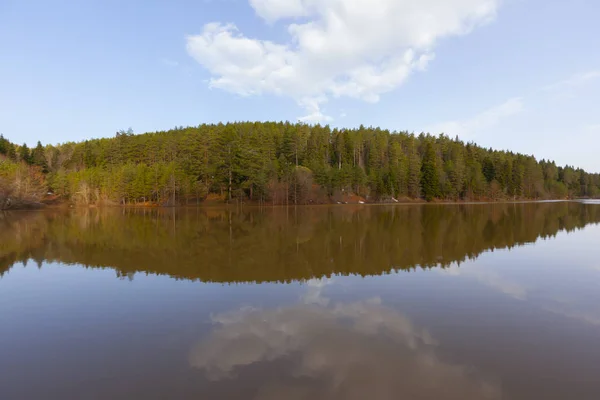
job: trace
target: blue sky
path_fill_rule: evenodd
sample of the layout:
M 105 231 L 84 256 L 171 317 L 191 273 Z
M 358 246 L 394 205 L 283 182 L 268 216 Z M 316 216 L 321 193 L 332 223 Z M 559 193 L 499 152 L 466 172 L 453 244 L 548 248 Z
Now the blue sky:
M 585 0 L 311 0 L 196 0 L 174 1 L 108 0 L 66 1 L 0 0 L 0 132 L 16 143 L 54 143 L 113 135 L 117 130 L 132 127 L 136 133 L 211 122 L 250 120 L 303 120 L 343 127 L 370 125 L 396 130 L 443 132 L 490 147 L 515 150 L 600 172 L 600 112 L 600 72 L 599 29 L 600 2 Z

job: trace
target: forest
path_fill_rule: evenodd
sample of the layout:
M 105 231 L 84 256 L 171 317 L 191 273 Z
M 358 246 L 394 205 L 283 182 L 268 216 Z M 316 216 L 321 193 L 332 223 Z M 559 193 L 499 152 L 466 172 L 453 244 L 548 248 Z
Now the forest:
M 416 134 L 362 126 L 356 129 L 339 129 L 326 126 L 284 122 L 242 122 L 236 123 L 203 125 L 142 134 L 121 130 L 112 137 L 53 145 L 39 143 L 31 150 L 26 144 L 16 145 L 0 135 L 0 209 L 15 208 L 40 202 L 48 196 L 76 204 L 139 205 L 144 204 L 171 205 L 200 204 L 206 201 L 249 203 L 271 205 L 310 204 L 344 202 L 398 202 L 411 200 L 450 201 L 592 198 L 600 196 L 600 175 L 571 166 L 557 166 L 554 161 L 538 160 L 532 155 L 488 149 L 444 135 Z

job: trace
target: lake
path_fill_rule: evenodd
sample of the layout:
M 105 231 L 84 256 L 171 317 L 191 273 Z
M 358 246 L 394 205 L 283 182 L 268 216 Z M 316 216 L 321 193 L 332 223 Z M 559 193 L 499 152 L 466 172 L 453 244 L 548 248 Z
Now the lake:
M 79 209 L 0 213 L 0 399 L 341 399 L 600 399 L 600 205 L 593 202 L 551 202 L 547 203 L 444 205 L 354 205 L 284 208 Z

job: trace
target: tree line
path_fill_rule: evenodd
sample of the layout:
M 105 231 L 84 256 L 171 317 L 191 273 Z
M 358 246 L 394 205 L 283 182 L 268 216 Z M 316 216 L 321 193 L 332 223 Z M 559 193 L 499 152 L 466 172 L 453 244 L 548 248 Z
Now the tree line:
M 403 199 L 452 200 L 553 199 L 584 197 L 600 196 L 600 174 L 587 172 L 572 166 L 557 166 L 554 161 L 538 160 L 531 155 L 488 149 L 444 135 L 415 134 L 362 126 L 356 129 L 333 129 L 327 126 L 282 122 L 210 124 L 135 135 L 131 130 L 118 132 L 114 137 L 43 146 L 40 142 L 33 150 L 24 145 L 18 146 L 0 136 L 0 156 L 5 164 L 20 164 L 29 166 L 43 176 L 45 187 L 57 195 L 78 203 L 88 204 L 101 202 L 124 204 L 147 202 L 159 204 L 194 204 L 209 198 L 216 198 L 226 201 L 249 201 L 268 204 L 301 204 L 348 200 L 356 196 L 367 201 L 399 201 Z

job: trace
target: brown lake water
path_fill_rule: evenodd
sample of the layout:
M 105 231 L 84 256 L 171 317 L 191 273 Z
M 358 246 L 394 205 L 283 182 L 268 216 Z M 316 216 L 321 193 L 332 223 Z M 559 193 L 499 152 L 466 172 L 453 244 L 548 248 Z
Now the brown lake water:
M 450 205 L 338 206 L 286 208 L 202 208 L 151 210 L 120 209 L 0 213 L 0 399 L 292 399 L 420 399 L 600 399 L 600 204 L 589 202 Z

